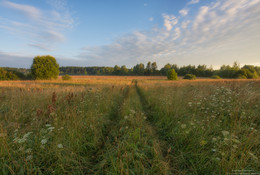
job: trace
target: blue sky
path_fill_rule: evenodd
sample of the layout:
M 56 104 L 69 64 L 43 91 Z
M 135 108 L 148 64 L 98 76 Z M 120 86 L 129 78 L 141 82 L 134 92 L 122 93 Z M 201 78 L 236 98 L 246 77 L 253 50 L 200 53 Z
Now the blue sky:
M 49 54 L 56 57 L 60 66 L 105 66 L 124 65 L 131 67 L 141 62 L 145 64 L 149 61 L 156 61 L 160 68 L 167 63 L 182 65 L 195 64 L 193 65 L 204 64 L 217 68 L 223 64 L 232 64 L 235 60 L 243 64 L 260 65 L 260 0 L 83 0 L 0 0 L 0 67 L 22 67 L 29 68 L 35 55 Z

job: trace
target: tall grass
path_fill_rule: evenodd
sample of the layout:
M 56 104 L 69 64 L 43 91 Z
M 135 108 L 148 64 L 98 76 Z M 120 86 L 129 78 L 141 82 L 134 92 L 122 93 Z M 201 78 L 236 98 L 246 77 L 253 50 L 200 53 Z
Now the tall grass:
M 259 130 L 260 118 L 260 81 L 254 82 L 215 82 L 185 83 L 180 86 L 156 85 L 152 86 L 151 83 L 139 83 L 139 90 L 147 110 L 150 115 L 149 121 L 157 128 L 162 139 L 166 141 L 171 148 L 171 162 L 174 167 L 184 174 L 221 174 L 230 173 L 239 170 L 248 170 L 256 173 L 260 168 L 259 159 L 260 151 L 259 147 L 260 143 L 260 134 Z
M 0 82 L 0 174 L 124 174 L 223 174 L 247 170 L 255 173 L 259 172 L 260 138 L 259 128 L 260 124 L 260 81 L 199 80 L 189 81 L 182 80 L 173 82 L 161 79 L 142 79 L 132 80 L 136 77 L 107 77 L 92 76 L 85 78 L 81 77 L 65 82 L 61 80 L 49 81 L 24 81 Z

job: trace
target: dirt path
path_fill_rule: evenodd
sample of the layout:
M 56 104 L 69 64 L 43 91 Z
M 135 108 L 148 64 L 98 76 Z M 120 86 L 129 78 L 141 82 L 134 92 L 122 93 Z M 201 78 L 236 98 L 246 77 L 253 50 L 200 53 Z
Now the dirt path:
M 162 150 L 161 142 L 156 133 L 155 130 L 149 123 L 139 96 L 136 86 L 136 81 L 133 81 L 131 85 L 128 86 L 128 89 L 120 106 L 115 114 L 111 115 L 111 125 L 106 129 L 108 134 L 105 134 L 104 142 L 97 153 L 95 163 L 93 167 L 93 173 L 98 174 L 172 174 Z

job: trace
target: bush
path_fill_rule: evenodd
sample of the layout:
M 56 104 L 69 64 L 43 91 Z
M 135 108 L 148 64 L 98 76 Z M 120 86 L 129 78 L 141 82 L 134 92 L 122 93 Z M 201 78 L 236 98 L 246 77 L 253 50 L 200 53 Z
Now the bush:
M 196 76 L 192 74 L 186 74 L 184 77 L 184 79 L 195 80 L 196 78 Z
M 46 56 L 36 56 L 33 61 L 33 63 L 31 67 L 31 74 L 34 80 L 35 79 L 41 80 L 46 79 L 55 79 L 58 77 L 59 73 L 59 64 L 57 64 L 56 59 L 52 56 L 48 55 Z
M 214 75 L 210 78 L 215 79 L 223 79 L 221 77 L 217 75 Z
M 66 74 L 67 75 L 62 76 L 62 80 L 71 80 L 73 78 L 71 76 Z
M 8 71 L 2 68 L 0 68 L 0 80 L 18 80 L 19 78 L 14 72 Z
M 167 76 L 168 80 L 177 80 L 178 78 L 177 74 L 174 69 L 172 69 L 167 72 Z
M 248 78 L 244 75 L 239 74 L 237 77 L 237 79 L 246 79 Z

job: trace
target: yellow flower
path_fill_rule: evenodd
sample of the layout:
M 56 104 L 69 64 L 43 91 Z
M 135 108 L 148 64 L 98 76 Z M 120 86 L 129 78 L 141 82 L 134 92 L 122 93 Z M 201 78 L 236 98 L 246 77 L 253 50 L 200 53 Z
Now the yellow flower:
M 200 145 L 203 146 L 207 144 L 207 141 L 203 140 L 201 140 Z

